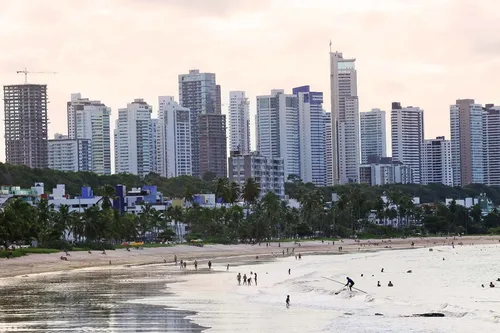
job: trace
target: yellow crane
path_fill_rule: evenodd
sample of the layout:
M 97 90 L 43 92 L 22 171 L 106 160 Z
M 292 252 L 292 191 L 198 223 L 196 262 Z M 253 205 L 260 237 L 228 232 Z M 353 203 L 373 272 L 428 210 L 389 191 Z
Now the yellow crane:
M 26 68 L 23 70 L 19 70 L 18 69 L 17 74 L 24 74 L 25 78 L 25 84 L 27 84 L 27 77 L 28 73 L 31 74 L 57 74 L 57 72 L 37 71 L 39 72 L 28 71 Z

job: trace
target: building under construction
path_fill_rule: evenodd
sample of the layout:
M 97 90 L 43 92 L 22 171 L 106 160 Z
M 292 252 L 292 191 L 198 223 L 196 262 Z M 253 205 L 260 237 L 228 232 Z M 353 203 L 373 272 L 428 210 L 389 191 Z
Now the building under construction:
M 4 102 L 5 136 L 6 162 L 12 164 L 25 165 L 32 168 L 48 168 L 48 126 L 47 103 L 47 86 L 35 84 L 22 84 L 20 85 L 10 85 L 4 86 Z

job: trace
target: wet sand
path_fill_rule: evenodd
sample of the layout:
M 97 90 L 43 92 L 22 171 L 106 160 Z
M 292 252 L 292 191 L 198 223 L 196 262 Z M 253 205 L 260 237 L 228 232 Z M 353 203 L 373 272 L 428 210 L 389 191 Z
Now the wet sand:
M 183 245 L 164 247 L 125 250 L 121 249 L 112 251 L 107 251 L 105 255 L 98 251 L 94 251 L 90 254 L 84 251 L 78 252 L 70 252 L 67 262 L 60 260 L 60 255 L 66 255 L 62 252 L 51 254 L 34 254 L 12 259 L 0 259 L 0 278 L 29 275 L 33 274 L 64 271 L 107 266 L 107 268 L 120 269 L 125 265 L 136 266 L 159 263 L 173 265 L 174 254 L 180 260 L 187 261 L 189 270 L 194 270 L 193 261 L 197 259 L 199 269 L 207 269 L 207 263 L 210 259 L 214 265 L 234 264 L 268 260 L 274 257 L 280 257 L 300 254 L 341 254 L 357 252 L 416 248 L 449 245 L 454 242 L 456 247 L 460 243 L 466 245 L 499 244 L 500 236 L 465 236 L 463 237 L 439 237 L 375 240 L 363 240 L 358 242 L 354 240 L 347 240 L 337 241 L 332 246 L 332 242 L 310 241 L 300 242 L 301 246 L 292 242 L 280 243 L 280 248 L 276 242 L 271 243 L 268 248 L 265 243 L 253 245 L 240 244 L 236 245 L 206 245 L 202 247 Z M 343 251 L 338 251 L 341 246 Z M 410 246 L 413 241 L 414 246 Z
M 194 316 L 194 312 L 182 311 L 157 305 L 134 304 L 128 301 L 161 295 L 169 296 L 165 288 L 179 280 L 175 273 L 170 272 L 164 267 L 147 266 L 143 268 L 127 269 L 100 269 L 85 272 L 77 271 L 51 275 L 37 275 L 27 278 L 15 278 L 3 280 L 0 290 L 0 332 L 127 332 L 200 332 L 205 329 L 185 317 Z

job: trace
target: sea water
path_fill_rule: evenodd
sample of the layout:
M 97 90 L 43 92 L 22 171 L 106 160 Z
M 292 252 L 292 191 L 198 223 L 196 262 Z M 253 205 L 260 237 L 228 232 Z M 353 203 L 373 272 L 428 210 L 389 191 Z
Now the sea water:
M 215 265 L 211 274 L 185 275 L 185 281 L 171 285 L 168 289 L 174 295 L 149 297 L 128 301 L 132 303 L 171 307 L 197 313 L 190 317 L 195 323 L 210 328 L 206 332 L 346 332 L 357 333 L 380 332 L 500 332 L 500 282 L 494 282 L 500 275 L 500 246 L 478 246 L 435 247 L 431 252 L 429 248 L 335 255 L 302 256 L 302 261 L 293 256 L 261 264 L 232 267 L 227 272 L 225 264 Z M 236 277 L 237 273 L 250 275 L 250 271 L 258 274 L 258 285 L 238 285 Z M 443 313 L 445 318 L 409 317 L 415 314 L 432 312 Z M 351 292 L 342 289 L 347 276 L 354 280 L 356 289 Z M 290 294 L 291 306 L 286 309 L 285 300 Z M 497 288 L 489 288 L 490 280 L 497 284 Z M 395 287 L 386 286 L 390 280 Z M 382 287 L 376 287 L 379 280 Z

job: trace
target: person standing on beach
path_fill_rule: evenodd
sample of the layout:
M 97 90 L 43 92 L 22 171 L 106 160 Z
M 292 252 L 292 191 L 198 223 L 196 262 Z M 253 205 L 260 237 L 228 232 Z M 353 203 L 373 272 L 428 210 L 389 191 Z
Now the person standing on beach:
M 243 285 L 246 285 L 247 283 L 247 278 L 246 274 L 244 274 L 243 279 Z
M 177 264 L 177 257 L 178 256 L 174 255 L 174 260 L 176 266 Z
M 241 285 L 241 275 L 239 272 L 237 276 L 238 285 Z
M 229 264 L 227 264 L 227 270 L 229 270 Z
M 257 273 L 254 273 L 254 278 L 255 284 L 257 287 Z
M 352 290 L 352 288 L 354 285 L 355 284 L 353 280 L 348 277 L 345 279 L 347 279 L 347 283 L 348 284 L 344 285 L 348 287 L 351 292 Z
M 184 260 L 184 264 L 182 265 L 184 265 L 184 269 L 186 269 L 187 265 L 187 264 Z
M 286 308 L 289 308 L 290 304 L 290 297 L 291 296 L 287 295 L 286 299 L 285 303 L 286 301 Z
M 289 268 L 288 273 L 290 276 L 291 273 L 291 269 Z
M 251 285 L 251 278 L 252 280 L 251 276 L 247 278 L 248 287 L 249 286 Z
M 198 266 L 197 260 L 194 261 L 195 270 L 197 270 L 197 266 Z
M 212 265 L 211 261 L 209 261 L 208 264 L 209 270 L 210 270 Z

